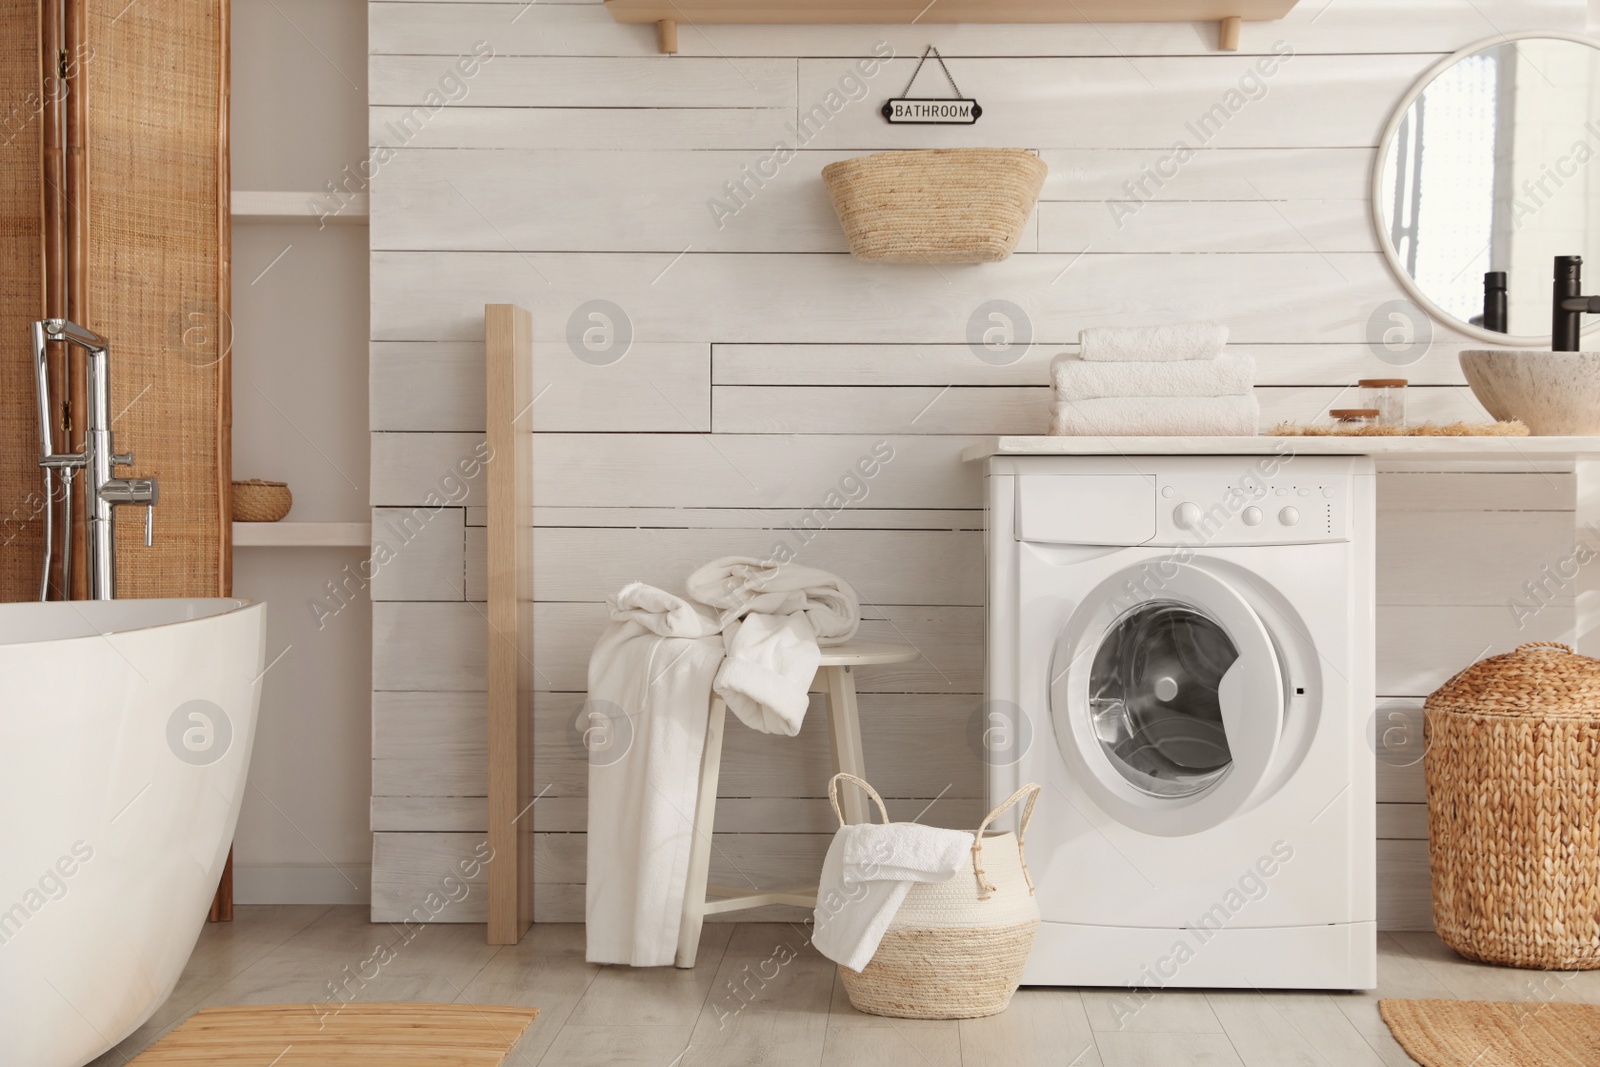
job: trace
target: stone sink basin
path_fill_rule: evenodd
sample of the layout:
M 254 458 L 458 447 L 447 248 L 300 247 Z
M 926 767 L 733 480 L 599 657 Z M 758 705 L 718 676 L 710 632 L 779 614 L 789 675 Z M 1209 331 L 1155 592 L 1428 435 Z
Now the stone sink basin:
M 1535 350 L 1464 350 L 1459 355 L 1460 365 L 1475 396 L 1493 418 L 1504 421 L 1519 420 L 1527 425 L 1531 434 L 1545 436 L 1587 436 L 1600 434 L 1600 351 L 1558 352 Z

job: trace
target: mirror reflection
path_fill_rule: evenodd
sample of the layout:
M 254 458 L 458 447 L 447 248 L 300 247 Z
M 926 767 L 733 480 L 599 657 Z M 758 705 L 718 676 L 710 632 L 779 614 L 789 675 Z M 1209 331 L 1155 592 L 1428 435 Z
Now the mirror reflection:
M 1454 319 L 1506 334 L 1534 337 L 1550 334 L 1553 259 L 1559 255 L 1581 255 L 1590 263 L 1600 263 L 1600 190 L 1600 48 L 1572 40 L 1535 38 L 1495 45 L 1461 58 L 1433 78 L 1404 113 L 1386 147 L 1380 187 L 1373 192 L 1396 263 L 1435 307 Z

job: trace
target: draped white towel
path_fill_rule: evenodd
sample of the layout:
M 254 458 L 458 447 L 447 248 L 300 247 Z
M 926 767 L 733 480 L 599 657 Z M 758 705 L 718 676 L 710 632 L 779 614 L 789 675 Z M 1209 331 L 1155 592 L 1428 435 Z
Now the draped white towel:
M 837 576 L 815 568 L 735 556 L 717 559 L 695 570 L 685 582 L 689 597 L 720 610 L 723 622 L 755 613 L 778 615 L 802 612 L 811 621 L 819 645 L 841 644 L 853 637 L 859 625 L 859 601 L 853 586 Z
M 640 966 L 670 965 L 674 960 L 687 878 L 698 783 L 713 679 L 725 656 L 718 624 L 710 614 L 663 590 L 632 582 L 611 599 L 611 624 L 598 641 L 589 664 L 587 713 L 626 721 L 597 723 L 600 728 L 630 731 L 625 752 L 615 760 L 591 759 L 589 768 L 586 881 L 587 961 Z
M 1109 397 L 1210 397 L 1248 394 L 1252 390 L 1255 368 L 1254 360 L 1247 356 L 1226 354 L 1215 360 L 1188 360 L 1168 362 L 1133 362 L 1119 363 L 1086 361 L 1071 353 L 1061 353 L 1050 364 L 1056 400 L 1082 400 Z
M 847 581 L 826 572 L 793 564 L 777 565 L 746 557 L 727 557 L 710 562 L 690 575 L 686 583 L 689 595 L 720 611 L 726 658 L 713 686 L 736 716 L 752 729 L 789 736 L 797 734 L 809 702 L 808 690 L 820 661 L 820 645 L 840 644 L 853 636 L 859 625 L 858 597 Z
M 1063 436 L 1254 436 L 1257 432 L 1260 412 L 1259 403 L 1253 395 L 1209 397 L 1112 397 L 1082 400 L 1059 400 L 1054 404 L 1049 434 Z
M 839 828 L 827 852 L 820 879 L 812 942 L 823 955 L 858 972 L 868 964 L 913 884 L 945 882 L 963 867 L 974 842 L 972 833 L 909 823 L 848 824 Z
M 1225 325 L 1207 321 L 1169 325 L 1128 328 L 1104 327 L 1081 330 L 1079 336 L 1081 357 L 1088 361 L 1166 361 L 1215 359 L 1223 353 L 1229 331 Z
M 816 569 L 732 557 L 712 562 L 691 575 L 689 600 L 637 582 L 626 586 L 611 601 L 611 623 L 597 643 L 589 663 L 588 715 L 621 720 L 620 728 L 631 731 L 628 747 L 614 758 L 590 760 L 587 837 L 587 960 L 657 967 L 673 963 L 680 926 L 710 698 L 715 690 L 742 721 L 755 729 L 787 735 L 798 733 L 808 702 L 808 690 L 820 660 L 819 640 L 840 643 L 855 633 L 860 619 L 856 594 L 846 581 Z

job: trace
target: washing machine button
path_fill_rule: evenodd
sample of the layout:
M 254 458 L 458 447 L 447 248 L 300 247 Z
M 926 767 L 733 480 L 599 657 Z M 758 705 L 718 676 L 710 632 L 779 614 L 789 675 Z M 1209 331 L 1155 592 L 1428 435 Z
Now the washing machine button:
M 1281 524 L 1287 526 L 1292 526 L 1297 524 L 1300 518 L 1300 513 L 1295 507 L 1289 506 L 1282 509 L 1279 513 L 1278 517 Z
M 1169 485 L 1161 487 L 1161 496 L 1168 499 L 1174 495 L 1174 488 Z
M 1335 489 L 1326 487 L 1322 489 L 1322 497 L 1332 499 L 1335 495 Z
M 1289 489 L 1282 487 L 1277 487 L 1274 491 L 1277 496 L 1284 496 L 1288 495 Z
M 1192 529 L 1197 526 L 1202 515 L 1202 510 L 1197 504 L 1190 502 L 1185 502 L 1178 505 L 1173 511 L 1173 521 L 1181 529 Z
M 1263 520 L 1263 512 L 1257 507 L 1251 506 L 1245 508 L 1241 514 L 1242 519 L 1247 526 L 1257 526 L 1261 524 Z
M 1311 492 L 1309 488 L 1301 487 L 1297 489 L 1297 496 L 1306 497 L 1311 495 Z

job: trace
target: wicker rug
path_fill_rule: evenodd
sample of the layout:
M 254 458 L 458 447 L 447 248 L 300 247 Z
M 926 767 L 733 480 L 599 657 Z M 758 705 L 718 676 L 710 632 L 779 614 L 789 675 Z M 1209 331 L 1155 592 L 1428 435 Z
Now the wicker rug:
M 289 1067 L 487 1067 L 501 1064 L 538 1012 L 533 1008 L 461 1004 L 375 1003 L 347 1004 L 333 1011 L 324 1003 L 211 1008 L 200 1011 L 132 1061 L 136 1067 L 195 1067 L 226 1064 Z
M 1423 1067 L 1590 1067 L 1600 1062 L 1600 1006 L 1561 1002 L 1493 1002 L 1434 999 L 1386 999 L 1379 1002 L 1380 1014 L 1403 1049 Z

